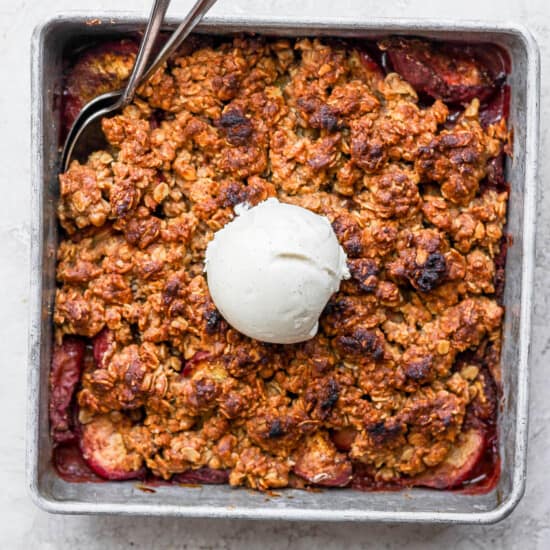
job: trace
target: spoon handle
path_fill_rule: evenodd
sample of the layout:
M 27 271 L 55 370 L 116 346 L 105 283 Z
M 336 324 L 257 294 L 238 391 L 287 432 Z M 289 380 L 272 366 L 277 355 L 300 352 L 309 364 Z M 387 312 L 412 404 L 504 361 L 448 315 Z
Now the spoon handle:
M 173 33 L 153 62 L 142 77 L 142 82 L 147 81 L 181 44 L 217 0 L 197 0 L 183 21 Z
M 165 15 L 171 0 L 155 0 L 148 21 L 130 77 L 118 103 L 118 107 L 121 108 L 129 104 L 133 100 L 137 88 L 142 79 L 143 73 L 147 65 L 164 20 Z

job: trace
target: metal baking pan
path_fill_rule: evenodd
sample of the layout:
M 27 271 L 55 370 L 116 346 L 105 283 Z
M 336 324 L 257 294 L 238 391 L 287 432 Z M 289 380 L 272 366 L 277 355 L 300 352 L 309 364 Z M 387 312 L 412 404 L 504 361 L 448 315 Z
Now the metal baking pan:
M 157 487 L 154 493 L 146 493 L 137 488 L 135 482 L 67 483 L 57 476 L 51 464 L 51 447 L 48 431 L 48 375 L 52 345 L 52 310 L 55 287 L 55 252 L 58 235 L 55 214 L 58 160 L 59 94 L 61 89 L 62 51 L 69 41 L 101 35 L 126 33 L 143 27 L 145 21 L 124 15 L 95 13 L 54 17 L 34 31 L 32 47 L 32 253 L 31 321 L 28 388 L 27 483 L 35 503 L 46 511 L 61 513 L 101 513 L 191 517 L 334 521 L 364 521 L 458 523 L 493 523 L 506 517 L 518 503 L 524 491 L 525 483 L 528 407 L 528 372 L 534 253 L 539 101 L 539 55 L 537 45 L 528 30 L 515 24 L 462 23 L 424 20 L 381 20 L 362 18 L 330 20 L 319 17 L 292 19 L 253 16 L 205 19 L 197 32 L 219 34 L 247 31 L 272 35 L 369 37 L 391 34 L 406 34 L 450 40 L 491 42 L 499 44 L 509 52 L 512 62 L 510 81 L 512 92 L 510 122 L 514 129 L 514 155 L 507 167 L 507 178 L 512 183 L 507 230 L 513 237 L 506 264 L 504 345 L 502 355 L 503 394 L 499 422 L 502 474 L 497 487 L 489 494 L 470 496 L 451 492 L 416 489 L 399 492 L 360 492 L 347 489 L 312 492 L 285 489 L 278 497 L 225 486 L 205 486 L 198 488 L 171 486 Z

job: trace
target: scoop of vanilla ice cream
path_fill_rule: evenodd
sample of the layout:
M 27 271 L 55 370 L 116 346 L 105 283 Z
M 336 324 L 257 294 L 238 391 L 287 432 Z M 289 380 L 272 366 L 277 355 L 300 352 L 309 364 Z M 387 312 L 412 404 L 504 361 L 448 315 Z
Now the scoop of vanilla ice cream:
M 283 203 L 271 198 L 251 208 L 241 205 L 236 207 L 237 217 L 216 233 L 206 250 L 206 267 L 208 286 L 214 303 L 227 322 L 245 335 L 265 342 L 289 344 L 308 340 L 317 333 L 319 316 L 332 294 L 338 290 L 342 279 L 349 278 L 345 252 L 340 245 L 328 219 L 301 207 Z

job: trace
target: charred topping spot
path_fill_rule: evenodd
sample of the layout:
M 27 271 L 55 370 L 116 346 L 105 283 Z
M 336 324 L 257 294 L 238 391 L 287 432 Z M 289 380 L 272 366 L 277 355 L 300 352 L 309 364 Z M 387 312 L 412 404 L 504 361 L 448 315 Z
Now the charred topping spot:
M 224 112 L 216 124 L 225 134 L 227 141 L 231 144 L 237 146 L 246 144 L 250 139 L 253 133 L 253 127 L 251 122 L 244 114 L 240 108 L 236 107 L 231 107 L 226 111 Z
M 270 425 L 269 434 L 269 438 L 277 438 L 283 436 L 285 432 L 279 419 L 275 419 L 271 421 Z
M 204 316 L 206 321 L 206 332 L 211 335 L 215 333 L 219 329 L 222 318 L 221 314 L 219 313 L 217 309 L 213 309 L 206 312 Z
M 322 411 L 330 411 L 338 400 L 339 396 L 339 387 L 336 381 L 330 378 L 326 387 L 326 392 L 324 398 L 320 403 L 320 407 Z
M 173 300 L 177 297 L 180 287 L 181 282 L 177 277 L 172 279 L 168 280 L 164 288 L 162 297 L 164 305 L 167 306 L 171 304 Z
M 238 183 L 234 181 L 231 181 L 220 190 L 220 194 L 218 200 L 220 206 L 224 207 L 232 207 L 245 201 L 246 199 L 246 193 L 242 186 Z
M 376 289 L 378 281 L 377 276 L 379 274 L 379 270 L 378 266 L 374 260 L 360 258 L 362 259 L 353 259 L 348 262 L 348 265 L 352 278 L 358 282 L 362 290 L 366 292 L 372 292 Z
M 345 304 L 341 301 L 340 301 L 334 296 L 329 300 L 322 313 L 323 316 L 328 316 L 339 313 L 345 309 Z
M 354 258 L 361 256 L 363 249 L 361 234 L 361 231 L 357 223 L 347 217 L 339 216 L 332 222 L 332 226 L 339 241 L 349 258 Z
M 382 143 L 378 141 L 362 139 L 354 139 L 352 142 L 352 158 L 359 167 L 367 171 L 374 171 L 381 167 L 387 161 L 387 154 Z
M 338 342 L 343 349 L 347 352 L 354 355 L 368 355 L 377 361 L 382 359 L 384 355 L 384 348 L 382 343 L 376 333 L 367 329 L 360 327 L 356 327 L 350 335 L 344 335 L 337 338 Z
M 339 398 L 340 390 L 339 384 L 332 378 L 318 380 L 309 386 L 304 395 L 304 400 L 307 405 L 307 409 L 315 419 L 326 420 L 330 415 L 332 410 Z
M 376 445 L 382 445 L 394 440 L 398 437 L 403 434 L 403 427 L 400 423 L 381 421 L 368 424 L 367 423 L 366 430 L 369 435 Z
M 356 235 L 352 235 L 352 236 L 342 244 L 347 254 L 351 257 L 355 257 L 359 256 L 362 252 L 362 245 L 360 236 Z
M 325 104 L 320 107 L 310 118 L 310 125 L 314 128 L 318 128 L 327 130 L 329 132 L 333 132 L 337 130 L 339 126 L 337 117 L 335 109 Z
M 444 256 L 437 252 L 430 254 L 424 264 L 420 266 L 417 266 L 412 275 L 413 282 L 417 288 L 423 292 L 429 292 L 438 286 L 443 282 L 446 272 L 446 262 Z
M 339 129 L 338 112 L 335 108 L 322 102 L 320 98 L 313 96 L 301 97 L 297 99 L 297 105 L 302 112 L 302 116 L 307 119 L 308 124 L 312 128 L 325 130 L 329 132 L 333 132 Z

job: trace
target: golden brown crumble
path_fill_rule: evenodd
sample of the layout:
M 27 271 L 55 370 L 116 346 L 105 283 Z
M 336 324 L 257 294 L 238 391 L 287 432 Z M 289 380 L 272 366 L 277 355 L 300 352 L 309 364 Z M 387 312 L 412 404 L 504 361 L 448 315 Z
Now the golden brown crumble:
M 488 398 L 487 371 L 463 358 L 490 350 L 498 356 L 503 311 L 495 297 L 495 260 L 500 251 L 508 192 L 482 185 L 490 160 L 499 156 L 508 134 L 504 120 L 484 130 L 479 121 L 479 101 L 474 98 L 453 125 L 446 124 L 449 108 L 440 100 L 422 107 L 413 88 L 396 73 L 385 75 L 363 61 L 359 48 L 334 41 L 237 38 L 214 47 L 206 45 L 180 54 L 141 88 L 138 98 L 120 114 L 102 122 L 110 149 L 93 153 L 84 165 L 75 161 L 60 179 L 59 220 L 66 233 L 59 246 L 54 320 L 58 345 L 66 334 L 93 338 L 95 361 L 86 361 L 77 398 L 85 458 L 93 461 L 94 451 L 126 478 L 144 467 L 163 478 L 201 467 L 229 470 L 229 483 L 263 489 L 308 484 L 347 486 L 357 464 L 376 482 L 423 484 L 432 472 L 440 476 L 459 450 L 475 444 L 476 433 L 468 416 L 482 415 Z M 203 271 L 204 250 L 215 232 L 234 217 L 234 206 L 245 201 L 253 205 L 273 196 L 327 216 L 348 256 L 351 277 L 331 299 L 321 318 L 319 334 L 309 341 L 294 345 L 269 345 L 247 338 L 227 325 L 211 301 Z

